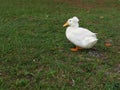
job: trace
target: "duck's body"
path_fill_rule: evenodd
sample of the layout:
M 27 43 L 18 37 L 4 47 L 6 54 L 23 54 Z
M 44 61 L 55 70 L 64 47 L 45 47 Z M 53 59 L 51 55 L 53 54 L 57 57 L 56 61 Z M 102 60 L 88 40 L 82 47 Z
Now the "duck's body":
M 85 49 L 91 48 L 95 45 L 97 41 L 96 34 L 84 28 L 78 28 L 68 27 L 66 31 L 66 35 L 67 39 L 75 45 L 80 47 L 83 48 L 87 48 Z
M 77 17 L 72 17 L 74 18 L 67 20 L 69 21 L 67 22 L 71 24 L 69 25 L 71 26 L 67 27 L 66 32 L 66 36 L 68 40 L 78 47 L 83 48 L 84 49 L 88 49 L 93 47 L 96 43 L 98 39 L 97 40 L 96 33 L 94 33 L 85 28 L 79 27 L 78 21 L 79 21 Z M 70 20 L 72 23 L 69 22 Z M 65 24 L 64 26 L 66 26 Z M 78 49 L 80 48 L 76 48 Z

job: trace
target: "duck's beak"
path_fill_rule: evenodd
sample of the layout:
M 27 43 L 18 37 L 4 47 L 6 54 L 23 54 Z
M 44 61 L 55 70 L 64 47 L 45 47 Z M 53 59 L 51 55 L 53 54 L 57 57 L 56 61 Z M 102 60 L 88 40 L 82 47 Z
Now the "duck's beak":
M 67 21 L 63 26 L 64 27 L 68 26 L 69 25 Z

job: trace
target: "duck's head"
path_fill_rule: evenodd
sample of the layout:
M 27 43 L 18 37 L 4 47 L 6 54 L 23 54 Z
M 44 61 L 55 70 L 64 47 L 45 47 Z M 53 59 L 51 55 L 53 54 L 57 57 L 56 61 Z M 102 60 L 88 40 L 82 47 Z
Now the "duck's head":
M 75 16 L 69 19 L 68 20 L 63 26 L 64 27 L 69 26 L 74 27 L 78 27 L 79 26 L 78 21 L 79 23 L 79 19 Z

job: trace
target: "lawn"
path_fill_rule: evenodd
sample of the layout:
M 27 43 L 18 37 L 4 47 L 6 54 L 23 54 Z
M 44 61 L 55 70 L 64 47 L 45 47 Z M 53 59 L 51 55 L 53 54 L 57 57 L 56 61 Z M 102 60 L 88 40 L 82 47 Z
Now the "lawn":
M 101 2 L 98 0 L 54 0 L 0 0 L 0 90 L 120 90 L 120 0 L 101 0 Z M 70 48 L 75 46 L 66 39 L 65 32 L 66 28 L 61 27 L 66 21 L 66 20 L 76 15 L 80 20 L 79 25 L 83 27 L 87 28 L 92 31 L 98 33 L 97 37 L 99 38 L 98 42 L 95 46 L 94 49 L 84 50 L 76 52 L 71 52 Z M 113 45 L 110 47 L 105 47 L 105 40 L 110 40 Z

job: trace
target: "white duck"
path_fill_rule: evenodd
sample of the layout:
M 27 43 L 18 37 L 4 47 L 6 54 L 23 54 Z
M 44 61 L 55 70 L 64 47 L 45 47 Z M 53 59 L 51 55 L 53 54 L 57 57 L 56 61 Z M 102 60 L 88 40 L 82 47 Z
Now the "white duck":
M 80 49 L 88 49 L 93 47 L 96 43 L 98 39 L 97 40 L 96 33 L 94 33 L 85 28 L 79 27 L 79 22 L 78 24 L 79 20 L 75 15 L 73 18 L 68 19 L 68 20 L 63 26 L 63 27 L 68 26 L 66 30 L 66 35 L 67 39 L 75 45 L 77 46 L 75 48 L 71 48 L 72 51 L 78 51 Z

